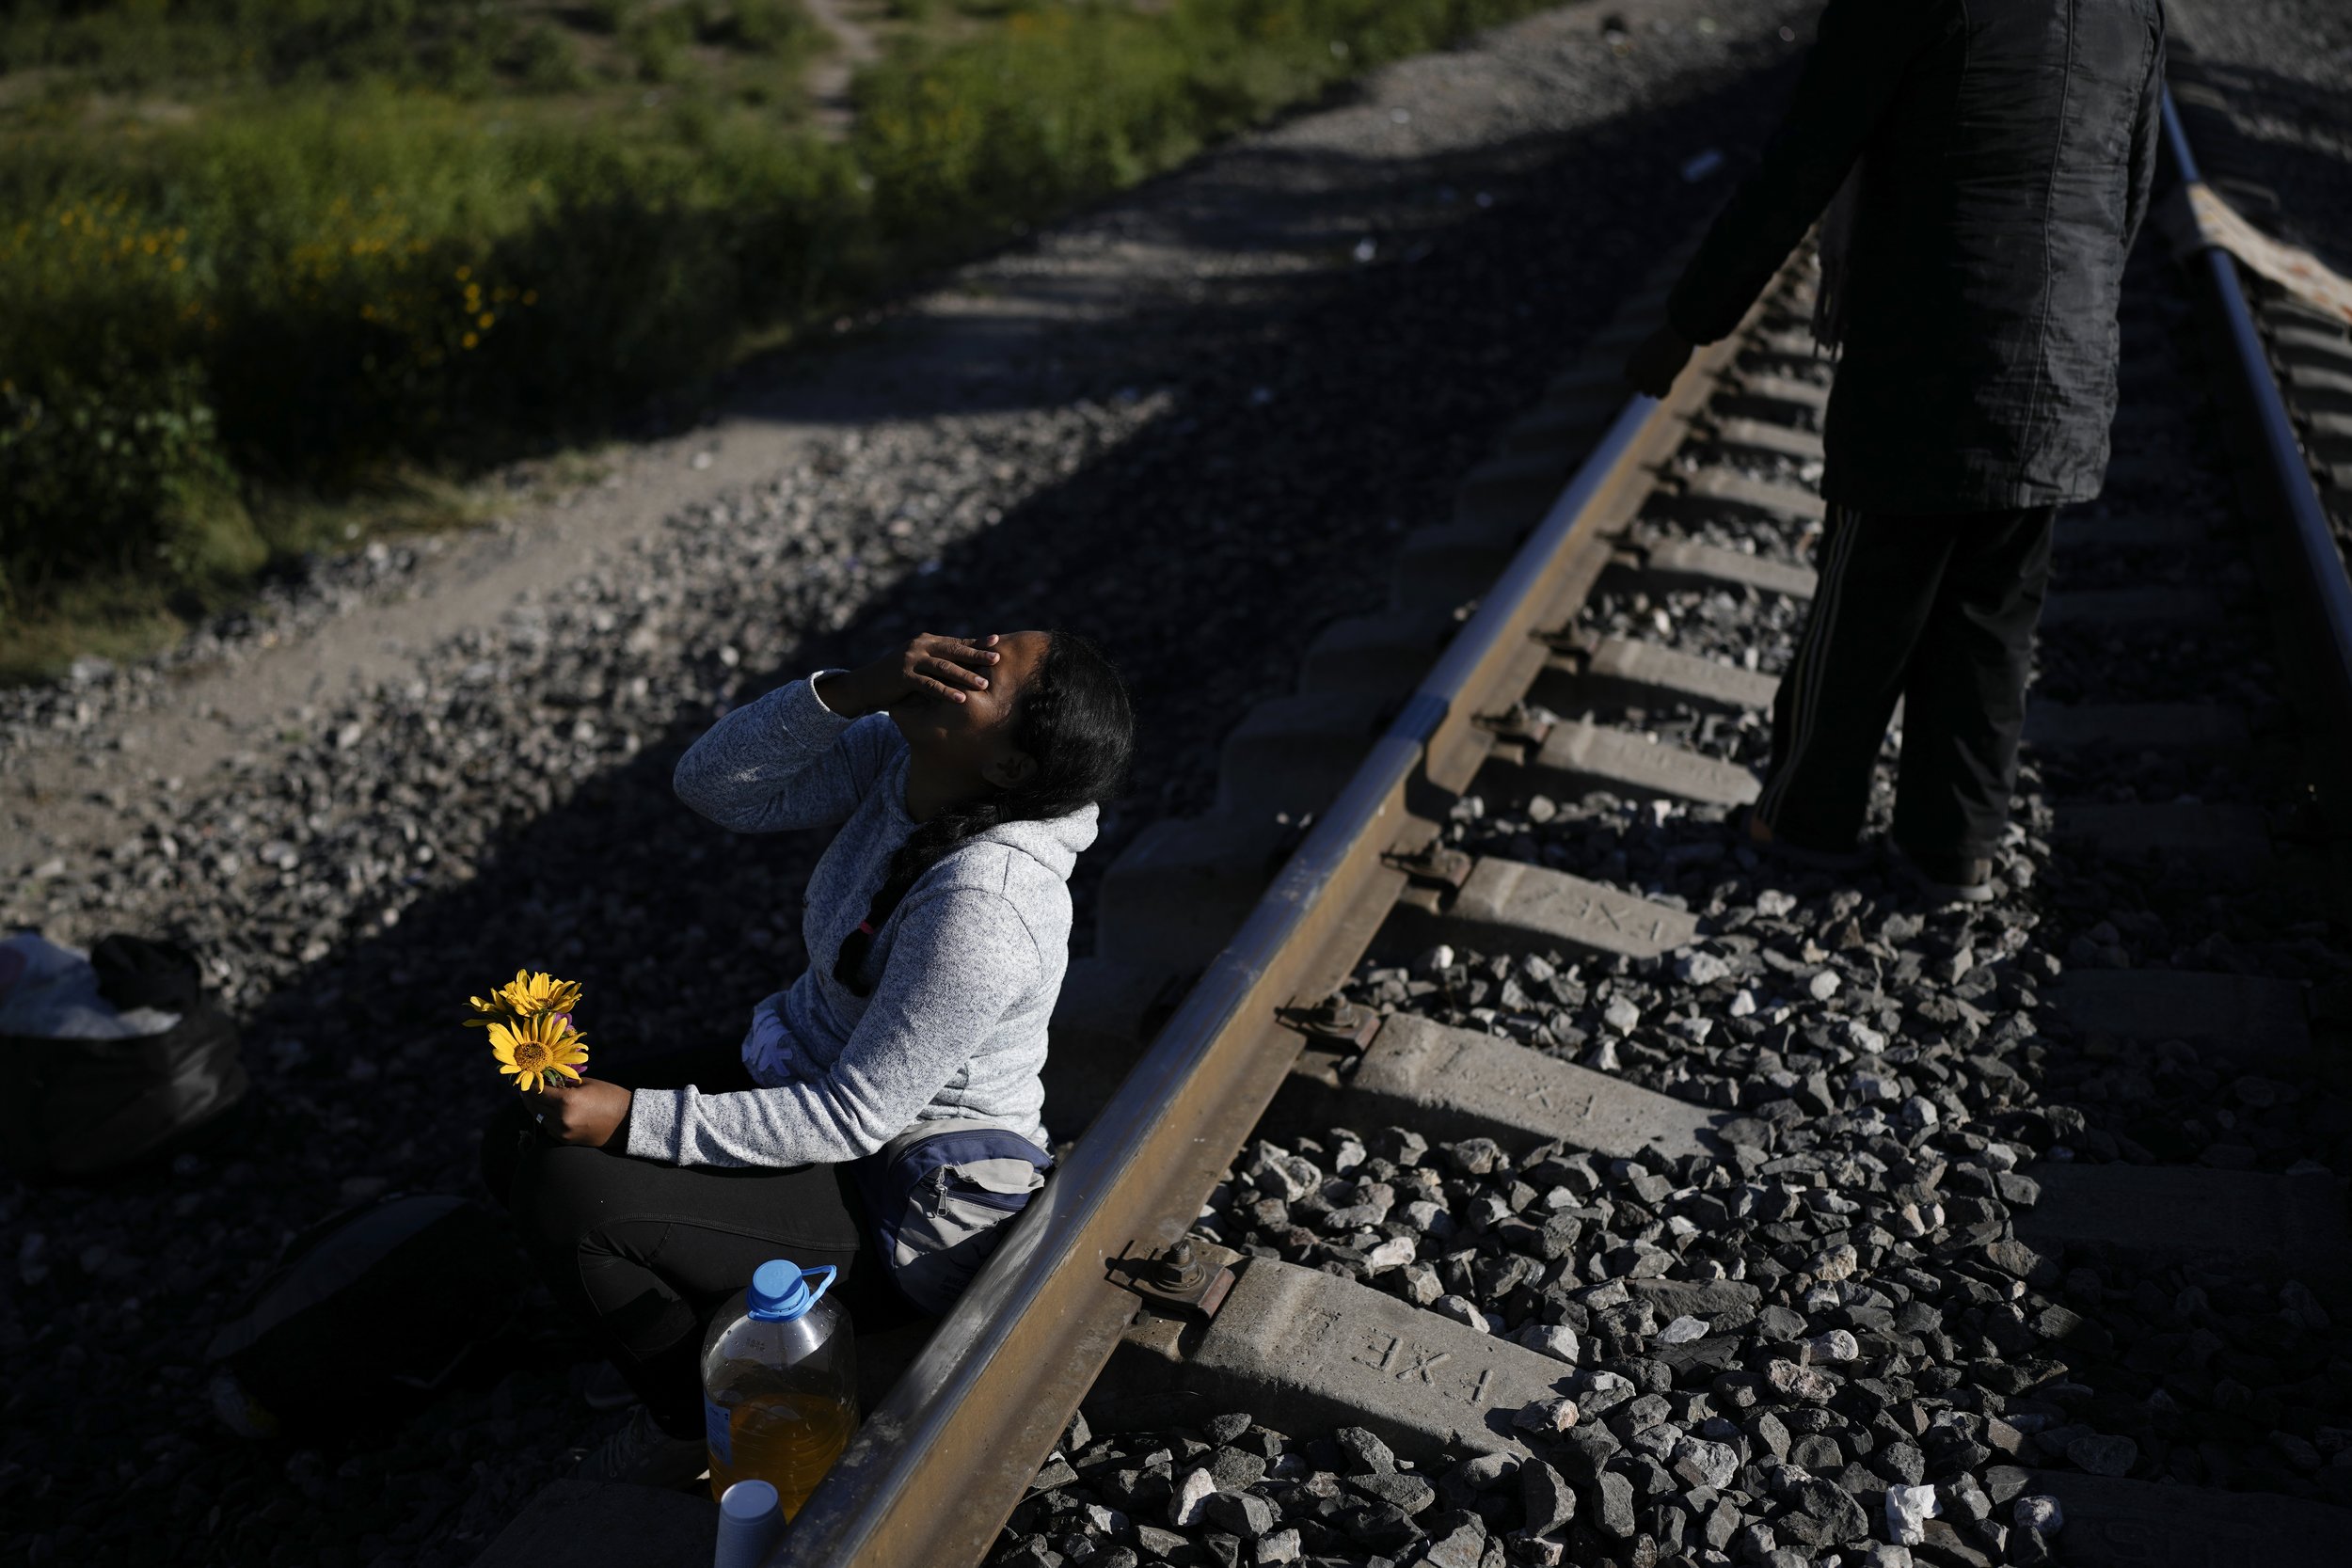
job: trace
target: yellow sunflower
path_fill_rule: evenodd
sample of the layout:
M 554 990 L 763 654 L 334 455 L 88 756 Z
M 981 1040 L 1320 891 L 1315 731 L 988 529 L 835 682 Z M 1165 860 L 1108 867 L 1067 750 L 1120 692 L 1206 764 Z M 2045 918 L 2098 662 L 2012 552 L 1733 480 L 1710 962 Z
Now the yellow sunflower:
M 466 1021 L 468 1026 L 487 1026 L 506 1017 L 527 1019 L 546 1014 L 568 1014 L 578 1007 L 581 992 L 579 983 L 556 980 L 546 972 L 532 973 L 518 969 L 514 980 L 493 992 L 489 998 L 469 997 L 468 1001 L 478 1016 Z
M 489 1039 L 501 1074 L 514 1076 L 520 1090 L 536 1091 L 544 1080 L 550 1083 L 561 1077 L 577 1083 L 580 1076 L 577 1068 L 588 1061 L 584 1037 L 573 1029 L 568 1021 L 548 1012 L 510 1022 L 502 1020 L 488 1021 Z

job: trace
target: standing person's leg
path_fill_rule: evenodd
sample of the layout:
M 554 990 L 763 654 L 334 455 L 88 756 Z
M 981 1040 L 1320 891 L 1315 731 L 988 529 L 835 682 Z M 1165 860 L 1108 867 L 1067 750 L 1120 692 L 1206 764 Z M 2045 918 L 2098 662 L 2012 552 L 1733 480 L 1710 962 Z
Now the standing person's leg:
M 1978 514 L 1957 520 L 1951 559 L 1910 673 L 1893 837 L 1924 873 L 1938 881 L 1962 888 L 1982 881 L 1992 857 L 2003 840 L 2016 773 L 2031 641 L 2049 582 L 2055 507 Z
M 1818 588 L 1794 656 L 1775 695 L 1772 757 L 1754 815 L 1776 840 L 1802 848 L 1834 853 L 1852 847 L 1866 816 L 1871 774 L 1914 649 L 1937 591 L 1949 534 L 1943 518 L 1867 515 L 1834 505 L 1819 553 Z

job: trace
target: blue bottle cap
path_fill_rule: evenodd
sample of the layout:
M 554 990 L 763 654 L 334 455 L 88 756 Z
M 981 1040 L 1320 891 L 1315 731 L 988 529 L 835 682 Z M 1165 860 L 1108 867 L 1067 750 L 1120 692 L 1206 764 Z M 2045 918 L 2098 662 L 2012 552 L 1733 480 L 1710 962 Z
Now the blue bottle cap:
M 747 1292 L 748 1315 L 755 1320 L 773 1322 L 796 1320 L 804 1314 L 837 1278 L 837 1269 L 830 1266 L 804 1272 L 787 1260 L 774 1259 L 758 1266 Z M 812 1290 L 809 1281 L 820 1275 L 825 1277 Z
M 768 1481 L 755 1479 L 737 1481 L 729 1486 L 721 1499 L 722 1513 L 727 1519 L 746 1524 L 755 1524 L 780 1513 L 780 1497 L 775 1487 Z

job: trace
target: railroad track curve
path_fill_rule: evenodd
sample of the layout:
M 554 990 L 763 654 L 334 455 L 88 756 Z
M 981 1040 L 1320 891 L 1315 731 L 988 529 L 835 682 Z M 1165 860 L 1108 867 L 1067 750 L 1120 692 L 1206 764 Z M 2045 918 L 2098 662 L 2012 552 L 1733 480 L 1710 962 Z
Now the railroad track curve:
M 1756 860 L 1723 825 L 1754 792 L 1772 687 L 1809 599 L 1826 364 L 1810 347 L 1808 265 L 1793 263 L 1735 337 L 1702 353 L 1669 401 L 1622 400 L 1614 365 L 1663 309 L 1661 287 L 1638 297 L 1465 485 L 1454 520 L 1405 542 L 1389 609 L 1326 632 L 1292 696 L 1261 705 L 1227 742 L 1217 812 L 1145 834 L 1105 879 L 1096 957 L 1075 967 L 1056 1031 L 1055 1099 L 1095 1113 L 1042 1196 L 907 1369 L 787 1536 L 777 1564 L 1438 1563 L 2339 1562 L 2351 1516 L 2352 1269 L 2341 1178 L 2352 1110 L 2328 1054 L 2352 1025 L 2352 964 L 2329 918 L 2347 795 L 2340 740 L 2352 733 L 2352 601 L 2233 265 L 2218 250 L 2171 270 L 2144 244 L 2126 280 L 2118 450 L 2106 500 L 2064 515 L 2028 723 L 2028 772 L 1990 907 L 1934 909 L 1874 872 L 1843 882 Z M 2194 154 L 2168 109 L 2169 180 L 2196 179 Z

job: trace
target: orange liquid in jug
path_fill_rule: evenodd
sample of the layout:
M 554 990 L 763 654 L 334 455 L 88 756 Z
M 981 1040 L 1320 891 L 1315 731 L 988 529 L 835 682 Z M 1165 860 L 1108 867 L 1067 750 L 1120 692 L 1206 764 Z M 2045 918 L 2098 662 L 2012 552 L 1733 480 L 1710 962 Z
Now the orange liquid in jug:
M 787 1393 L 756 1395 L 727 1411 L 731 1464 L 723 1465 L 714 1453 L 710 1466 L 710 1486 L 715 1499 L 738 1480 L 763 1480 L 776 1487 L 785 1517 L 793 1518 L 843 1451 L 858 1422 L 854 1403 L 818 1394 Z

